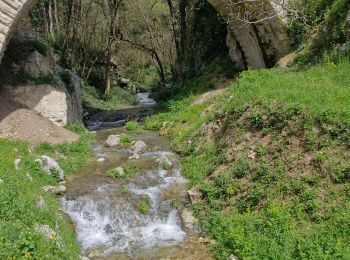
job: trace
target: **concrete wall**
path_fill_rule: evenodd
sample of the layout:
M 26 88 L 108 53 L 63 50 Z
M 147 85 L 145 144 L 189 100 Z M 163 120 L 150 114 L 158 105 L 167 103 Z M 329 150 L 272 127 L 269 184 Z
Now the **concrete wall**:
M 25 14 L 33 7 L 37 0 L 0 0 L 0 63 L 6 48 L 7 43 L 10 37 L 12 32 L 23 15 Z

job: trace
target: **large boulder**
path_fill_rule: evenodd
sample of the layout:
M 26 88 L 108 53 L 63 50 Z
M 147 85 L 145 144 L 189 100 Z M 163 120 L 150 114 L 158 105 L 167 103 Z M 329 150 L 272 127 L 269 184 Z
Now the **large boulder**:
M 81 95 L 81 79 L 68 70 L 64 70 L 55 64 L 55 60 L 48 47 L 38 39 L 34 33 L 29 31 L 18 30 L 11 39 L 0 68 L 0 77 L 4 86 L 3 91 L 0 95 L 6 97 L 7 100 L 15 101 L 36 112 L 42 116 L 49 119 L 57 125 L 61 126 L 65 126 L 68 121 L 80 121 L 82 112 Z
M 47 118 L 54 123 L 59 126 L 65 126 L 68 121 L 68 110 L 67 93 L 63 90 L 58 89 L 48 84 L 37 85 L 33 84 L 27 84 L 29 85 L 13 86 L 7 86 L 5 95 L 12 100 L 22 104 L 46 118 Z

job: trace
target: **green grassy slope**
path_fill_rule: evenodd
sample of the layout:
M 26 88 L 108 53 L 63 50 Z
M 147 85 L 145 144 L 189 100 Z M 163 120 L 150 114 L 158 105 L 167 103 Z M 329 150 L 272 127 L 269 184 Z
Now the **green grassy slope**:
M 192 206 L 200 220 L 207 235 L 215 239 L 216 243 L 212 245 L 219 259 L 225 259 L 232 254 L 244 259 L 350 259 L 350 113 L 350 80 L 349 73 L 350 63 L 345 61 L 336 65 L 332 63 L 319 65 L 302 72 L 277 70 L 244 71 L 236 83 L 232 84 L 227 94 L 215 97 L 201 105 L 194 105 L 195 96 L 171 102 L 167 113 L 161 113 L 148 119 L 144 128 L 158 130 L 171 138 L 174 148 L 182 155 L 183 173 L 190 181 L 190 187 L 197 186 L 203 194 L 203 201 Z
M 79 259 L 80 249 L 75 237 L 74 229 L 65 215 L 60 211 L 57 199 L 51 194 L 45 193 L 42 189 L 43 186 L 52 185 L 57 185 L 58 181 L 55 177 L 49 176 L 42 171 L 41 166 L 33 161 L 40 155 L 48 155 L 56 159 L 67 175 L 77 170 L 85 161 L 89 155 L 91 138 L 84 128 L 78 125 L 70 125 L 69 129 L 76 132 L 82 136 L 78 143 L 53 146 L 46 144 L 39 145 L 34 151 L 30 152 L 26 143 L 3 140 L 0 140 L 0 148 L 1 152 L 0 161 L 0 178 L 3 182 L 0 185 L 0 259 Z M 55 231 L 56 235 L 51 240 L 34 231 L 36 225 L 47 225 Z M 47 205 L 43 208 L 37 207 L 37 201 L 41 196 Z M 15 170 L 14 162 L 16 158 L 21 158 L 19 170 Z

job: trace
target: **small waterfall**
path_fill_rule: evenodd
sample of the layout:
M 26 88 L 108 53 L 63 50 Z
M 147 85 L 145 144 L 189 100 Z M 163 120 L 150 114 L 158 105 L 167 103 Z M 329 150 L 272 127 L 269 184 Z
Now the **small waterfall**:
M 174 208 L 171 201 L 164 198 L 163 193 L 173 185 L 184 185 L 186 180 L 181 177 L 179 169 L 176 168 L 168 171 L 157 168 L 145 171 L 141 174 L 131 178 L 126 184 L 109 183 L 98 187 L 87 195 L 81 196 L 71 200 L 62 197 L 61 203 L 64 211 L 69 214 L 75 224 L 78 240 L 81 244 L 83 254 L 87 255 L 92 251 L 97 249 L 102 256 L 107 256 L 113 253 L 126 253 L 132 256 L 133 251 L 150 248 L 161 248 L 179 244 L 185 239 L 186 234 L 182 229 L 181 222 L 178 215 L 178 210 Z M 149 199 L 150 211 L 146 214 L 142 214 L 138 209 L 138 204 L 144 198 Z M 153 161 L 161 154 L 172 154 L 168 152 L 154 152 L 146 153 L 143 157 Z M 121 191 L 122 187 L 127 187 L 129 191 L 126 195 Z
M 137 96 L 138 100 L 140 105 L 145 106 L 151 106 L 156 104 L 156 101 L 154 99 L 150 98 L 151 93 L 150 92 L 146 92 L 144 93 L 138 93 Z

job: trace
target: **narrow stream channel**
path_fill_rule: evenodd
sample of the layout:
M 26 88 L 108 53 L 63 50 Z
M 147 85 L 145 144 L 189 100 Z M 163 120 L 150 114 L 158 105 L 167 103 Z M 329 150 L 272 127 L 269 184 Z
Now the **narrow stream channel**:
M 121 127 L 112 128 L 123 124 L 129 113 L 137 113 L 142 115 L 146 111 L 150 111 L 155 103 L 150 99 L 148 94 L 139 95 L 141 106 L 125 111 L 116 112 L 113 118 L 108 114 L 109 123 L 102 115 L 88 122 L 88 129 L 96 130 L 96 140 L 93 146 L 94 155 L 85 167 L 67 181 L 67 193 L 61 200 L 62 208 L 71 218 L 74 223 L 78 240 L 81 245 L 83 256 L 87 256 L 91 259 L 212 259 L 206 245 L 201 243 L 198 226 L 184 218 L 186 210 L 184 206 L 185 201 L 186 181 L 181 175 L 181 167 L 178 156 L 170 150 L 169 140 L 153 132 L 143 131 L 130 132 Z M 147 152 L 141 155 L 140 159 L 129 159 L 128 145 L 123 145 L 116 147 L 106 147 L 104 144 L 108 136 L 113 134 L 126 134 L 132 137 L 135 141 L 142 140 L 147 144 Z M 108 170 L 135 164 L 140 169 L 139 173 L 135 173 L 128 179 L 117 178 L 113 179 L 106 176 Z M 155 161 L 163 153 L 173 162 L 174 166 L 171 170 L 165 170 L 158 167 Z M 151 209 L 145 214 L 140 212 L 139 208 L 140 202 L 146 199 Z

